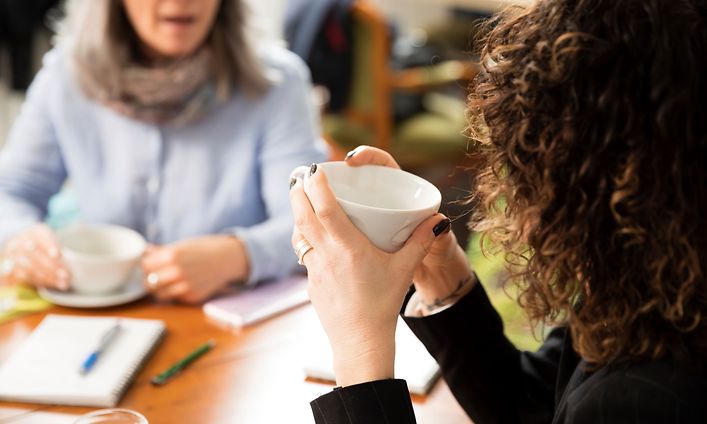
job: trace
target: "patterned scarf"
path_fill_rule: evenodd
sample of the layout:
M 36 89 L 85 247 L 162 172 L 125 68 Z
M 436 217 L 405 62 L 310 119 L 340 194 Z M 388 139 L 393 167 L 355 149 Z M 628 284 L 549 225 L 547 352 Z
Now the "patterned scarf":
M 104 102 L 107 106 L 124 115 L 141 121 L 164 125 L 181 126 L 194 122 L 208 113 L 217 102 L 216 92 L 214 87 L 211 55 L 208 49 L 202 49 L 190 57 L 162 65 L 147 67 L 132 63 L 123 70 L 120 79 L 120 94 Z

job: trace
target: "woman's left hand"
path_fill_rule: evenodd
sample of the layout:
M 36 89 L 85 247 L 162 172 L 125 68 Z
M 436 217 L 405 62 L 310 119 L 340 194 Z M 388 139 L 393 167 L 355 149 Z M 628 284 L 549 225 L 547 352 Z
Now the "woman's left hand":
M 248 274 L 248 261 L 245 248 L 241 241 L 234 237 L 223 235 L 212 235 L 187 240 L 168 245 L 150 247 L 142 260 L 145 286 L 160 300 L 176 300 L 187 303 L 201 303 L 226 286 L 229 282 L 246 279 Z
M 308 196 L 303 189 L 303 183 L 298 180 L 292 188 L 290 194 L 296 225 L 292 241 L 293 247 L 304 238 L 314 247 L 303 258 L 309 274 L 309 295 L 331 344 L 334 357 L 334 368 L 338 384 L 342 386 L 393 377 L 395 349 L 395 331 L 398 315 L 415 270 L 427 253 L 435 238 L 433 227 L 446 218 L 438 213 L 422 223 L 398 252 L 390 254 L 378 249 L 354 226 L 338 204 L 329 187 L 324 171 L 319 170 L 307 179 Z

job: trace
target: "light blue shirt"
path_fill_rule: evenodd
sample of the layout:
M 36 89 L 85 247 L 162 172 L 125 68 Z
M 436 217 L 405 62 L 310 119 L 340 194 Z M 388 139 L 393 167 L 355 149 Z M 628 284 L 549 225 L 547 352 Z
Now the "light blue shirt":
M 250 281 L 279 277 L 291 272 L 297 263 L 289 243 L 293 225 L 288 193 L 288 175 L 294 167 L 324 160 L 324 149 L 319 139 L 315 111 L 311 102 L 308 70 L 298 57 L 283 49 L 268 47 L 259 54 L 272 85 L 264 96 L 252 100 L 237 91 L 227 103 L 202 120 L 184 127 L 159 126 L 131 119 L 88 99 L 79 88 L 70 70 L 68 52 L 59 48 L 46 55 L 43 67 L 29 89 L 26 101 L 11 131 L 5 148 L 0 153 L 0 245 L 12 236 L 45 218 L 49 199 L 60 190 L 68 178 L 77 199 L 81 222 L 119 224 L 135 229 L 153 243 L 164 244 L 196 236 L 221 233 L 234 234 L 245 243 L 251 266 Z

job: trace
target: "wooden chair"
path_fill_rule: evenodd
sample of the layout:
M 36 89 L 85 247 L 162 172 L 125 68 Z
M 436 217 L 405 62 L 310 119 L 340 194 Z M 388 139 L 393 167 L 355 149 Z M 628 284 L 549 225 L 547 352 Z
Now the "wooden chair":
M 353 73 L 351 91 L 347 107 L 342 114 L 324 114 L 322 121 L 325 136 L 332 149 L 332 160 L 340 160 L 348 150 L 363 144 L 375 146 L 390 152 L 404 169 L 424 177 L 440 188 L 443 196 L 442 211 L 452 217 L 461 215 L 468 207 L 452 202 L 468 196 L 472 182 L 463 169 L 466 165 L 468 139 L 464 134 L 466 123 L 464 102 L 433 93 L 433 90 L 452 84 L 464 86 L 477 74 L 477 67 L 469 61 L 447 61 L 429 66 L 400 70 L 392 69 L 390 59 L 390 36 L 388 24 L 379 11 L 367 0 L 356 0 L 352 6 L 353 30 Z M 432 110 L 420 113 L 396 124 L 392 107 L 392 96 L 396 91 L 422 93 Z M 462 246 L 466 247 L 469 232 L 466 226 L 466 218 L 453 223 L 453 228 Z
M 428 66 L 401 70 L 393 69 L 390 64 L 390 36 L 388 24 L 379 11 L 367 0 L 358 0 L 352 4 L 353 32 L 353 75 L 349 104 L 343 114 L 325 114 L 323 121 L 325 134 L 335 151 L 342 152 L 360 144 L 370 144 L 392 153 L 404 168 L 416 169 L 435 162 L 454 163 L 464 156 L 466 149 L 466 140 L 462 133 L 465 126 L 463 103 L 450 101 L 442 95 L 429 93 L 428 103 L 442 103 L 437 109 L 443 112 L 426 112 L 418 114 L 396 125 L 394 121 L 391 100 L 394 92 L 431 93 L 431 90 L 451 84 L 465 84 L 475 76 L 476 68 L 471 62 L 447 61 Z

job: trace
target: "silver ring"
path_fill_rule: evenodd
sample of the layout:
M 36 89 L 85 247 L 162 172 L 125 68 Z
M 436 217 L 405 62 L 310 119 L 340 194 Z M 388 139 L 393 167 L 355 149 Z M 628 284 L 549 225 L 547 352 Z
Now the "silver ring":
M 298 259 L 298 264 L 304 265 L 303 260 L 304 256 L 314 247 L 305 239 L 301 239 L 295 246 L 295 252 Z
M 23 245 L 24 249 L 28 252 L 31 252 L 35 250 L 36 249 L 36 245 L 34 241 L 30 239 L 31 240 L 26 240 Z
M 0 277 L 5 277 L 11 274 L 15 268 L 16 264 L 15 261 L 9 258 L 4 258 L 6 259 L 3 259 L 0 265 Z
M 17 258 L 13 264 L 13 269 L 19 266 L 25 267 L 26 268 L 31 267 L 31 263 L 29 258 L 27 256 L 23 255 L 19 255 L 15 257 Z
M 159 275 L 155 272 L 152 272 L 147 275 L 147 281 L 148 285 L 152 288 L 156 288 L 159 283 L 160 279 Z

